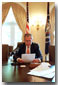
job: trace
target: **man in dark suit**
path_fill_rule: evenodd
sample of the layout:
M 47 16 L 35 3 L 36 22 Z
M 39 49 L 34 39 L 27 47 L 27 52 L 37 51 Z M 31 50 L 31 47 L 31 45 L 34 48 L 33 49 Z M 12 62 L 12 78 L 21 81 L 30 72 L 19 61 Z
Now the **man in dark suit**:
M 17 62 L 23 63 L 24 62 L 21 58 L 21 54 L 29 53 L 27 54 L 32 53 L 30 54 L 35 53 L 36 54 L 35 59 L 31 62 L 36 62 L 37 63 L 42 61 L 43 60 L 42 55 L 40 51 L 39 46 L 38 44 L 32 42 L 32 35 L 30 34 L 25 34 L 24 39 L 24 43 L 20 45 L 20 46 L 16 54 L 17 58 Z

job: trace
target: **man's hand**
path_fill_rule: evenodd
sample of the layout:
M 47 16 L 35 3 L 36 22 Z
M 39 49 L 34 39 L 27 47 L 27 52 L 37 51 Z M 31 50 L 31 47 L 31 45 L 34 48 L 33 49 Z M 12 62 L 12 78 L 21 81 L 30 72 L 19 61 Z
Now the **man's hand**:
M 41 63 L 41 60 L 39 59 L 35 59 L 31 62 L 34 63 Z
M 40 65 L 41 61 L 40 59 L 34 59 L 30 65 L 28 66 L 32 69 Z
M 17 58 L 17 62 L 21 63 L 25 63 L 24 62 L 21 58 Z

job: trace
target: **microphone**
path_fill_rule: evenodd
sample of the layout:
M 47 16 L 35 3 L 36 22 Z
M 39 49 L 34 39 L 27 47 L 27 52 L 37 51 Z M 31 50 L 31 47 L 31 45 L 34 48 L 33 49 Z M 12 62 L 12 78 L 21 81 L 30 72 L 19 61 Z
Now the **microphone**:
M 11 52 L 10 51 L 10 56 L 15 55 L 18 53 L 19 48 L 16 48 L 16 49 Z

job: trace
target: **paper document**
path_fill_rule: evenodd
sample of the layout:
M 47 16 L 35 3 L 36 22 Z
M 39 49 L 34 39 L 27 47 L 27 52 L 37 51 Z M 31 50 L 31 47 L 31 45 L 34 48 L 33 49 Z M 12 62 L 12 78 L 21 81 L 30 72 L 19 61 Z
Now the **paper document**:
M 52 80 L 52 82 L 55 82 L 55 75 Z
M 31 75 L 38 76 L 48 78 L 53 78 L 55 75 L 55 66 L 50 66 L 52 67 L 47 66 L 50 64 L 43 63 L 42 64 L 38 66 L 34 69 L 27 73 Z M 44 66 L 44 64 L 45 64 L 45 65 Z
M 49 66 L 51 66 L 49 63 L 43 62 L 41 64 L 32 70 L 33 71 L 43 71 L 49 69 Z
M 22 54 L 22 59 L 26 62 L 30 62 L 34 60 L 35 58 L 35 54 Z

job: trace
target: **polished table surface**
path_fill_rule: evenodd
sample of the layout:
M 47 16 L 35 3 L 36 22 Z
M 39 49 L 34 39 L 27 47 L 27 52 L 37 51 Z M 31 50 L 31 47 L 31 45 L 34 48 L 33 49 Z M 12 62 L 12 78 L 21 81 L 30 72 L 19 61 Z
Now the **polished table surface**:
M 29 64 L 23 65 L 11 65 L 11 62 L 9 60 L 8 62 L 2 65 L 2 82 L 51 82 L 52 80 L 53 79 L 48 79 L 40 77 L 30 75 L 26 74 L 32 69 L 29 67 Z

